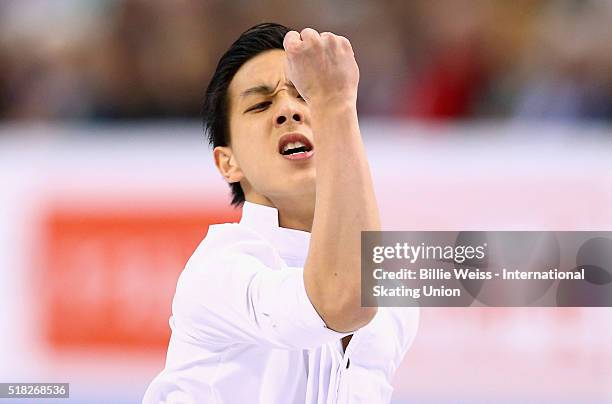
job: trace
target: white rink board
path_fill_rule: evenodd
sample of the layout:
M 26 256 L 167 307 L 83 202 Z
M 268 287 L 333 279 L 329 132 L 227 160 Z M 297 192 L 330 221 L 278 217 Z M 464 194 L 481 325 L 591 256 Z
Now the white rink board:
M 202 203 L 224 207 L 229 191 L 215 170 L 198 123 L 150 124 L 121 126 L 0 126 L 0 312 L 0 381 L 70 381 L 72 402 L 135 402 L 163 364 L 165 351 L 151 352 L 85 349 L 58 353 L 46 348 L 37 320 L 41 307 L 30 287 L 32 243 L 37 241 L 41 215 L 49 200 L 71 201 L 73 210 L 86 209 L 90 200 L 144 210 L 187 209 Z M 530 126 L 498 123 L 457 126 L 433 126 L 373 120 L 361 122 L 385 230 L 612 230 L 612 130 L 594 127 Z M 396 402 L 485 402 L 500 401 L 609 402 L 612 398 L 612 309 L 453 308 L 423 310 L 420 331 L 394 381 Z

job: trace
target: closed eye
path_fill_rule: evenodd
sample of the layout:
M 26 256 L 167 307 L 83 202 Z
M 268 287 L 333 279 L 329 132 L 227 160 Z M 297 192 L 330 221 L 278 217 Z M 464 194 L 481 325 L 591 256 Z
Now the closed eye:
M 266 109 L 271 103 L 271 101 L 264 101 L 253 106 L 246 111 L 247 112 L 255 110 L 259 110 L 260 111 Z

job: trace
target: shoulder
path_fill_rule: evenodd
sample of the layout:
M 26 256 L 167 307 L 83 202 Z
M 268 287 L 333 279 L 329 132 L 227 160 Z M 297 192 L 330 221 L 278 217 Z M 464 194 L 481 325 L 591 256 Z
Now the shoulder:
M 272 245 L 256 232 L 237 222 L 210 226 L 206 236 L 196 249 L 179 276 L 172 305 L 173 315 L 183 323 L 187 322 L 196 323 L 206 317 L 208 322 L 212 321 L 206 314 L 212 312 L 222 312 L 230 307 L 243 303 L 253 279 L 259 272 L 279 269 L 282 261 Z
M 282 261 L 273 245 L 261 235 L 252 229 L 239 223 L 228 223 L 210 226 L 207 235 L 198 246 L 192 256 L 187 263 L 185 270 L 202 270 L 209 267 L 215 267 L 215 264 L 233 262 L 243 260 L 249 261 L 254 259 L 266 266 L 275 267 L 279 265 Z
M 259 271 L 281 269 L 284 264 L 276 249 L 264 238 L 249 227 L 236 223 L 223 224 L 210 226 L 207 235 L 198 246 L 186 265 L 179 278 L 177 286 L 177 295 L 194 292 L 201 294 L 203 290 L 209 290 L 210 294 L 214 295 L 215 289 L 222 285 L 240 285 L 246 283 Z

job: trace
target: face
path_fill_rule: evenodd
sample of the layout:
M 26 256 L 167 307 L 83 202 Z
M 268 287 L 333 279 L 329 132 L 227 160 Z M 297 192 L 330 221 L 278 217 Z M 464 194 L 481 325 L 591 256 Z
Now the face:
M 228 90 L 229 100 L 229 119 L 230 141 L 228 147 L 217 147 L 214 151 L 216 165 L 229 183 L 239 181 L 248 201 L 276 206 L 275 200 L 289 200 L 299 198 L 314 198 L 315 186 L 314 143 L 311 131 L 309 108 L 285 75 L 285 52 L 281 50 L 268 50 L 251 59 L 240 68 L 231 82 Z

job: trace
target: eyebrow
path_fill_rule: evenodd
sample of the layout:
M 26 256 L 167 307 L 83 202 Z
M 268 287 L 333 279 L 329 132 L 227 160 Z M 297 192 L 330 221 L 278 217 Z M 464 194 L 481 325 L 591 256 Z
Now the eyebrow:
M 250 88 L 242 92 L 240 95 L 243 98 L 252 95 L 268 95 L 273 93 L 278 86 L 280 82 L 273 88 L 266 84 L 261 84 Z M 294 84 L 286 80 L 285 85 L 295 90 Z

